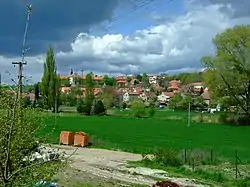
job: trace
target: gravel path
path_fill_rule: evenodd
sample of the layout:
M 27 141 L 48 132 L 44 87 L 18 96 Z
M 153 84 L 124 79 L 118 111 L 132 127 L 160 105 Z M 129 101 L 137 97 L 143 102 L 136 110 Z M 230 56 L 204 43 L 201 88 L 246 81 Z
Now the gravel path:
M 204 185 L 196 185 L 194 182 L 187 179 L 177 178 L 169 178 L 166 172 L 161 170 L 155 170 L 147 168 L 137 167 L 139 168 L 127 168 L 127 161 L 138 161 L 142 159 L 141 155 L 117 151 L 113 151 L 101 149 L 78 148 L 66 146 L 59 146 L 54 146 L 52 147 L 59 148 L 60 152 L 64 152 L 67 155 L 72 155 L 70 158 L 70 166 L 74 169 L 92 174 L 96 176 L 110 180 L 110 179 L 124 182 L 134 184 L 151 185 L 156 182 L 156 178 L 160 179 L 168 179 L 178 183 L 182 186 L 202 187 Z

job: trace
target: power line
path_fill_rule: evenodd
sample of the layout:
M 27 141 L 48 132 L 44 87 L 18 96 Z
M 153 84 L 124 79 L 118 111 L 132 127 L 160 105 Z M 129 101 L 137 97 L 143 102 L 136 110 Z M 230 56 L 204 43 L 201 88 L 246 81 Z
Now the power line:
M 129 11 L 123 13 L 119 15 L 114 18 L 113 19 L 110 23 L 111 24 L 117 23 L 119 21 L 125 17 L 145 7 L 152 3 L 156 2 L 156 0 L 144 0 L 138 5 L 131 0 L 128 1 L 132 4 L 133 7 L 134 5 L 134 8 L 133 8 Z M 112 30 L 115 26 L 118 26 L 116 25 L 111 25 L 104 29 L 104 31 L 108 32 Z M 165 3 L 168 4 L 174 1 L 175 0 L 169 0 Z
M 135 3 L 132 0 L 128 1 L 132 4 L 133 8 L 129 11 L 122 13 L 112 19 L 112 21 L 108 24 L 112 24 L 111 25 L 111 26 L 109 26 L 104 29 L 103 30 L 107 32 L 111 31 L 113 27 L 117 26 L 116 25 L 112 25 L 113 24 L 116 23 L 125 17 L 135 12 L 136 11 L 137 11 L 146 6 L 156 1 L 157 0 L 143 0 L 139 5 Z

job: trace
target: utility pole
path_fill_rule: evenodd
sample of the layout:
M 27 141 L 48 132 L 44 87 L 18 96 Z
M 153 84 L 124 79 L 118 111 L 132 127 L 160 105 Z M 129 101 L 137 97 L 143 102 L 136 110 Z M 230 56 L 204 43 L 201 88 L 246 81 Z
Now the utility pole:
M 27 17 L 25 29 L 23 38 L 22 51 L 22 57 L 21 61 L 17 62 L 12 62 L 13 66 L 18 65 L 18 99 L 21 99 L 22 97 L 22 86 L 23 70 L 23 65 L 27 65 L 27 63 L 24 58 L 25 58 L 25 53 L 30 49 L 27 49 L 25 48 L 27 36 L 27 34 L 29 23 L 30 17 L 32 10 L 32 5 L 28 4 L 27 5 Z
M 55 67 L 55 73 L 56 77 L 54 77 L 55 81 L 54 83 L 55 85 L 55 111 L 53 112 L 58 113 L 58 90 L 59 84 L 58 86 L 57 72 L 57 67 Z
M 190 120 L 191 116 L 190 117 L 191 109 L 191 102 L 189 100 L 188 109 L 188 122 L 187 126 L 190 127 L 190 122 L 191 118 Z
M 81 72 L 81 85 L 83 88 L 83 75 L 84 69 L 82 67 Z

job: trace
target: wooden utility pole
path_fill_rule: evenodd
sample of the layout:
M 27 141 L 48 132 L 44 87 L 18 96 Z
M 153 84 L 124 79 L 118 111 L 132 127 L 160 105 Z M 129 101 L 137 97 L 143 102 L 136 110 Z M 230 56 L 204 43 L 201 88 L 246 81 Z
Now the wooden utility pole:
M 31 13 L 32 11 L 32 5 L 29 5 L 28 3 L 27 8 L 27 17 L 25 29 L 24 34 L 22 48 L 22 57 L 21 61 L 17 62 L 12 62 L 13 66 L 18 65 L 18 99 L 21 99 L 22 95 L 22 86 L 23 70 L 23 65 L 26 65 L 27 63 L 24 58 L 25 58 L 25 53 L 30 49 L 25 49 L 26 42 L 27 36 L 28 27 Z
M 191 114 L 191 104 L 189 100 L 188 109 L 188 119 L 187 126 L 190 127 L 190 123 L 191 117 L 190 112 Z
M 83 88 L 83 75 L 84 69 L 81 69 L 81 85 Z

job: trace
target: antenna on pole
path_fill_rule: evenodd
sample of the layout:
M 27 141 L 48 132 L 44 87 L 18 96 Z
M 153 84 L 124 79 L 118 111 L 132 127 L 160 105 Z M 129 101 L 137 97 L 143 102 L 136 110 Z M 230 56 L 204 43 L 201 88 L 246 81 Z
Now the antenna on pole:
M 27 65 L 27 62 L 25 60 L 25 56 L 26 52 L 30 50 L 30 48 L 25 48 L 26 44 L 27 34 L 29 24 L 30 16 L 32 12 L 32 5 L 30 4 L 25 5 L 27 6 L 27 16 L 25 28 L 24 32 L 22 48 L 22 54 L 21 58 L 22 57 L 21 61 L 17 62 L 12 62 L 13 66 L 18 65 L 18 98 L 20 99 L 22 96 L 22 82 L 23 74 L 22 76 L 23 72 L 23 65 Z

